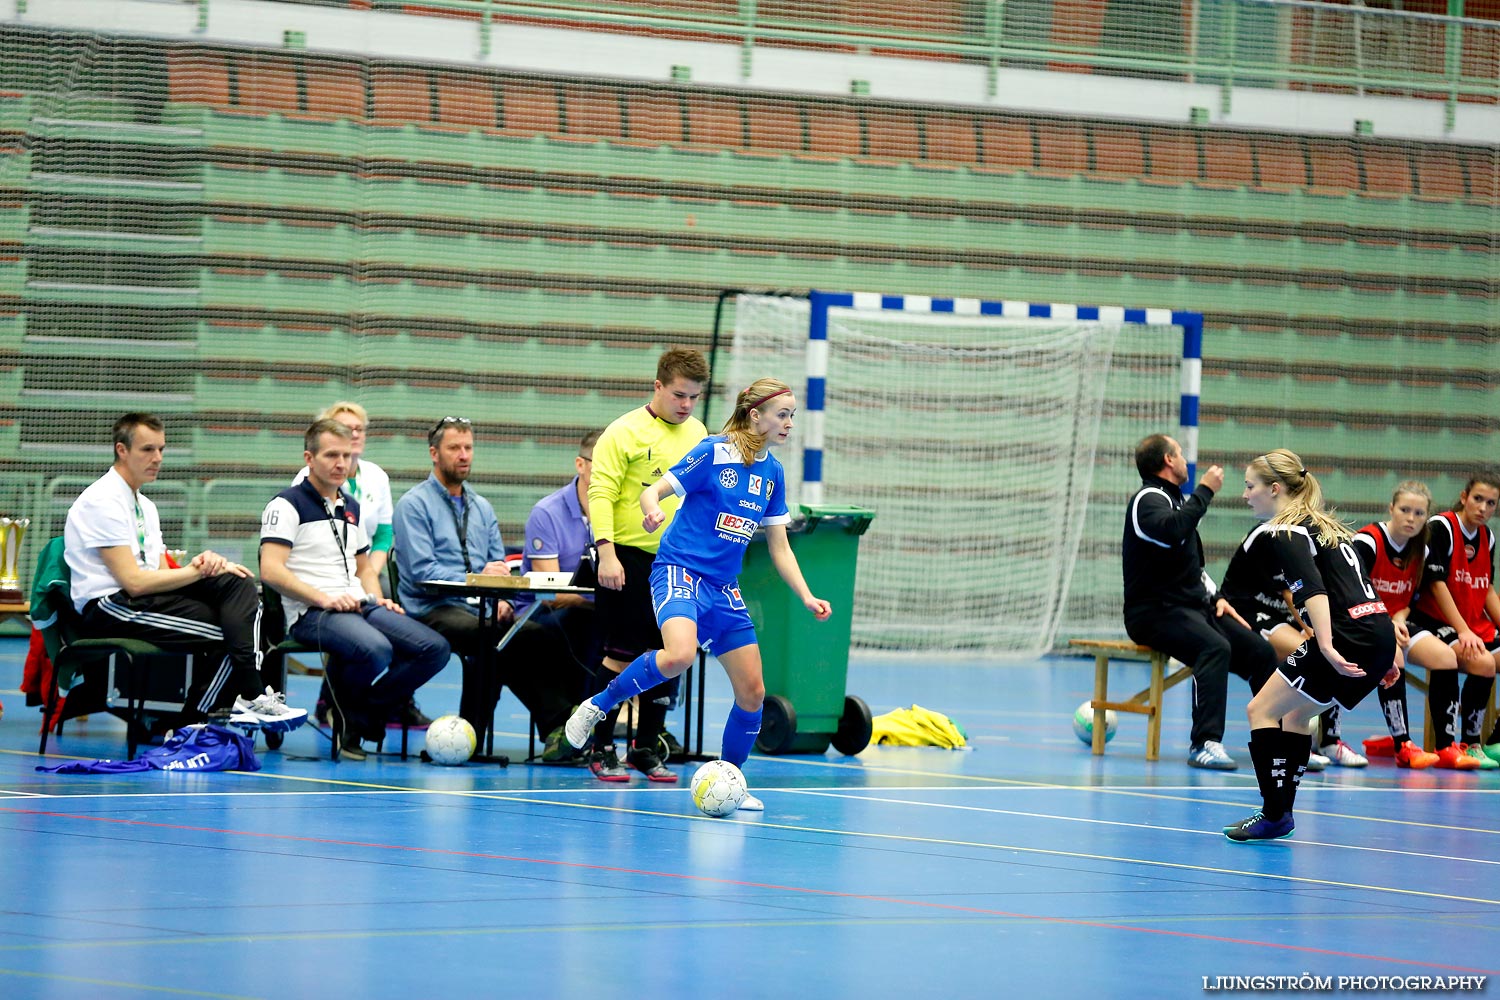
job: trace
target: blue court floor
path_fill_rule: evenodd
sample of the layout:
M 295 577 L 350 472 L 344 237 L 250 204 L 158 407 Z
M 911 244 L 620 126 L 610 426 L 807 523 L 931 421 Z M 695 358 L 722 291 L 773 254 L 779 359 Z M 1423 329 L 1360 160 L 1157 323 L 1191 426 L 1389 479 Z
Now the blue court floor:
M 767 811 L 714 820 L 696 813 L 683 787 L 602 785 L 580 769 L 522 765 L 445 768 L 386 757 L 334 764 L 310 728 L 294 732 L 258 773 L 57 776 L 35 773 L 38 714 L 18 695 L 22 644 L 0 641 L 0 859 L 0 998 L 232 997 L 860 997 L 1198 997 L 1221 976 L 1401 977 L 1406 996 L 1423 977 L 1500 976 L 1500 773 L 1400 772 L 1388 761 L 1308 777 L 1300 794 L 1295 838 L 1266 846 L 1231 845 L 1218 831 L 1258 804 L 1245 747 L 1244 688 L 1232 689 L 1228 746 L 1243 768 L 1226 775 L 1185 766 L 1188 687 L 1169 692 L 1161 762 L 1144 761 L 1145 721 L 1127 717 L 1105 757 L 1095 759 L 1070 731 L 1071 710 L 1091 692 L 1092 662 L 1065 658 L 992 666 L 856 659 L 847 685 L 880 712 L 915 702 L 956 718 L 972 735 L 972 750 L 873 747 L 857 757 L 753 757 L 745 770 Z M 123 724 L 97 715 L 53 743 L 55 759 L 121 755 Z M 457 706 L 456 664 L 419 695 L 430 715 Z M 497 718 L 504 749 L 523 757 L 525 721 L 507 695 Z M 1349 742 L 1383 730 L 1376 711 L 1363 707 L 1344 721 Z M 717 673 L 708 690 L 712 748 L 729 700 Z M 293 677 L 291 702 L 311 706 L 314 682 Z

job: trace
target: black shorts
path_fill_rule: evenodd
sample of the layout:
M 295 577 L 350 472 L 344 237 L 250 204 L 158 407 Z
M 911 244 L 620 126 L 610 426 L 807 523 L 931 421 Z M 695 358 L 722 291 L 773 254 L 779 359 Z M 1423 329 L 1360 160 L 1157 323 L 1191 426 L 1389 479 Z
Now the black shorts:
M 1445 644 L 1451 646 L 1458 638 L 1457 630 L 1451 626 L 1413 608 L 1409 613 L 1407 620 L 1408 633 L 1414 641 L 1424 634 L 1430 634 Z M 1486 649 L 1492 653 L 1500 652 L 1500 637 L 1486 644 Z
M 1304 696 L 1325 709 L 1335 702 L 1345 709 L 1352 710 L 1369 694 L 1375 690 L 1394 662 L 1396 647 L 1394 630 L 1386 619 L 1383 628 L 1362 629 L 1355 635 L 1335 635 L 1334 644 L 1339 653 L 1365 671 L 1363 677 L 1349 677 L 1339 672 L 1324 658 L 1315 641 L 1307 640 L 1289 655 L 1278 667 L 1278 673 Z
M 615 544 L 614 551 L 625 572 L 624 589 L 617 591 L 600 586 L 595 590 L 595 618 L 603 655 L 618 661 L 629 662 L 647 651 L 661 649 L 663 643 L 653 607 L 650 580 L 656 554 L 635 547 Z

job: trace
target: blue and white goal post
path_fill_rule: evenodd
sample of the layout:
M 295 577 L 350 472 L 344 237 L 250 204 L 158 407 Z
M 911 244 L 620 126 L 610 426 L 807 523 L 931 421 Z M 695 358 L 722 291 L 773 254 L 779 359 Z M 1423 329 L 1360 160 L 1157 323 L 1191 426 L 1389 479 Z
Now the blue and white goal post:
M 875 510 L 875 518 L 859 549 L 853 641 L 859 647 L 897 652 L 1035 656 L 1050 650 L 1059 637 L 1117 637 L 1122 623 L 1119 552 L 1124 504 L 1139 482 L 1133 462 L 1134 444 L 1148 434 L 1175 430 L 1196 476 L 1203 316 L 1196 312 L 919 295 L 812 291 L 807 297 L 741 295 L 727 377 L 734 386 L 792 367 L 805 354 L 805 387 L 786 470 L 789 500 L 809 504 L 853 504 Z
M 895 295 L 872 292 L 828 292 L 813 290 L 808 294 L 811 305 L 806 356 L 806 391 L 804 405 L 802 499 L 810 504 L 823 502 L 824 431 L 829 355 L 829 313 L 832 309 L 987 316 L 1009 319 L 1045 319 L 1132 324 L 1182 328 L 1179 441 L 1188 464 L 1188 486 L 1196 482 L 1202 366 L 1203 317 L 1201 313 L 1157 308 L 1138 308 L 937 297 L 918 295 Z

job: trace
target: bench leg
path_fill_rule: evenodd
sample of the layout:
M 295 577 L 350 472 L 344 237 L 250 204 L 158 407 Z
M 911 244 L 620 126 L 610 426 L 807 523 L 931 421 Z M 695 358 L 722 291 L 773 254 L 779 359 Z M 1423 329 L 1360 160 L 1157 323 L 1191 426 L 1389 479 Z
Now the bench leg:
M 1097 706 L 1108 700 L 1107 691 L 1109 658 L 1107 654 L 1095 654 L 1095 672 L 1093 705 Z M 1104 755 L 1106 739 L 1106 710 L 1094 706 L 1093 713 L 1092 740 L 1091 749 L 1094 756 Z
M 1159 759 L 1162 708 L 1164 697 L 1164 680 L 1167 657 L 1161 653 L 1153 651 L 1151 655 L 1151 670 L 1146 759 L 1153 761 Z

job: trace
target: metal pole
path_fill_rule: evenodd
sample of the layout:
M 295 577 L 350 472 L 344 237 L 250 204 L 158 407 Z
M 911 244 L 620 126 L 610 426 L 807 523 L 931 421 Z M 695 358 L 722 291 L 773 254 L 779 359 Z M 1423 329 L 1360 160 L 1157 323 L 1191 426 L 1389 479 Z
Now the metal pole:
M 756 0 L 739 0 L 739 12 L 744 25 L 740 57 L 740 74 L 741 80 L 749 80 L 752 69 L 754 40 L 757 14 Z
M 1451 22 L 1446 26 L 1445 63 L 1445 75 L 1450 85 L 1444 108 L 1444 131 L 1452 131 L 1455 126 L 1458 97 L 1456 86 L 1462 74 L 1462 58 L 1463 26 L 1457 23 Z M 1464 0 L 1448 0 L 1447 11 L 1450 17 L 1463 17 L 1464 7 Z

